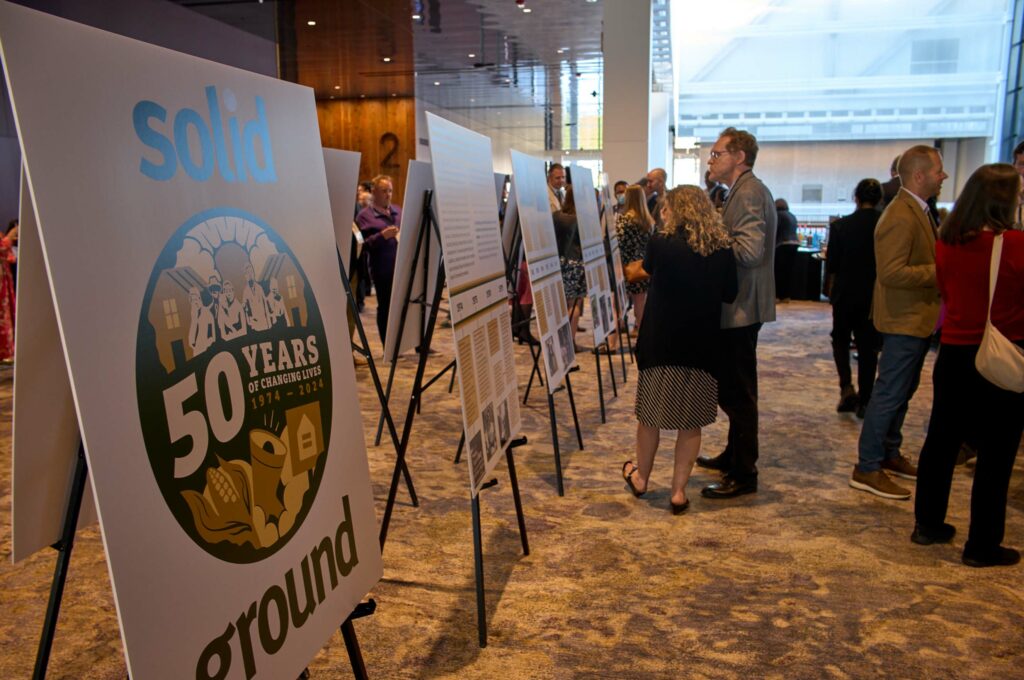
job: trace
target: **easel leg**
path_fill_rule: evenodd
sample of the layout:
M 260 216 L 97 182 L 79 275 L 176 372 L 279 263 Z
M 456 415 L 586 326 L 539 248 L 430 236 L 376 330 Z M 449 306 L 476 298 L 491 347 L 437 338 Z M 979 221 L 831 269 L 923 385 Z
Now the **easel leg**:
M 80 443 L 78 451 L 75 470 L 65 513 L 60 541 L 53 546 L 58 552 L 47 610 L 39 643 L 33 676 L 34 680 L 41 680 L 45 678 L 50 654 L 58 620 L 61 602 L 74 542 L 87 474 L 87 465 L 83 447 Z
M 598 385 L 599 398 L 601 421 L 602 425 L 606 423 L 606 414 L 603 390 L 603 382 L 601 373 L 600 352 L 600 347 L 595 347 L 593 353 L 595 358 L 596 370 Z
M 609 352 L 607 355 L 607 364 L 608 362 L 610 380 L 612 385 L 613 395 L 616 399 L 618 397 L 616 381 L 614 371 L 614 365 L 611 352 L 609 348 Z
M 397 357 L 393 357 L 389 369 L 389 375 L 385 392 L 385 399 L 389 404 L 397 365 Z M 384 417 L 383 412 L 379 417 L 374 443 L 375 446 L 379 446 L 381 441 L 384 424 Z
M 341 626 L 342 637 L 343 637 L 353 670 L 353 676 L 358 680 L 369 680 L 361 652 L 352 621 L 349 617 Z
M 565 386 L 570 404 L 580 451 L 584 449 L 582 434 L 578 418 L 576 407 L 572 390 L 570 377 L 568 372 L 565 377 Z
M 463 431 L 460 437 L 459 443 L 457 448 L 457 452 L 453 463 L 457 465 L 460 461 L 465 442 L 465 431 Z
M 533 363 L 527 386 L 524 395 L 523 402 L 524 406 L 528 400 L 534 377 L 536 374 L 539 386 L 543 386 L 543 382 L 539 366 L 539 359 L 541 355 L 541 351 L 536 347 L 530 344 L 529 348 L 532 358 Z
M 506 455 L 514 501 L 524 555 L 529 555 L 529 547 L 525 522 L 514 462 L 513 452 L 513 448 L 521 443 L 525 443 L 525 437 L 515 442 L 510 443 L 506 450 Z
M 560 460 L 560 450 L 556 416 L 553 396 L 549 391 L 548 398 L 549 414 L 553 449 L 556 469 L 557 490 L 559 496 L 564 496 L 564 489 L 562 472 L 562 468 Z
M 453 368 L 448 391 L 449 394 L 453 393 L 454 386 L 456 377 L 456 373 L 458 369 L 457 365 Z
M 482 553 L 482 540 L 479 495 L 473 497 L 471 506 L 472 514 L 476 584 L 479 646 L 484 649 L 487 645 L 487 629 L 484 584 L 483 560 Z

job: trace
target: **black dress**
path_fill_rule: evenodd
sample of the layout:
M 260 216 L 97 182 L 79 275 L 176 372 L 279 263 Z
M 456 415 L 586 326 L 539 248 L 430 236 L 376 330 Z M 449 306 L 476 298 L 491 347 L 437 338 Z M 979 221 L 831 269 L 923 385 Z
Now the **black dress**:
M 721 249 L 705 257 L 694 251 L 683 236 L 666 237 L 656 234 L 650 239 L 643 267 L 651 276 L 647 302 L 637 341 L 637 358 L 640 371 L 635 409 L 638 420 L 644 425 L 661 429 L 689 430 L 705 426 L 716 421 L 718 404 L 717 387 L 718 342 L 722 304 L 734 302 L 738 289 L 736 263 L 730 248 Z

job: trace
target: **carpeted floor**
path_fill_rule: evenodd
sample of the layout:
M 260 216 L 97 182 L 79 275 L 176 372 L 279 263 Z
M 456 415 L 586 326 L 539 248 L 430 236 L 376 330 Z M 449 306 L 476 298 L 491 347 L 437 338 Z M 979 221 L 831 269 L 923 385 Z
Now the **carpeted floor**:
M 535 389 L 522 413 L 529 444 L 515 452 L 532 554 L 522 556 L 505 467 L 498 466 L 499 485 L 482 493 L 489 646 L 477 646 L 470 509 L 466 464 L 452 465 L 460 427 L 457 395 L 446 394 L 447 379 L 431 389 L 414 431 L 409 462 L 422 507 L 412 508 L 401 491 L 384 555 L 385 576 L 371 594 L 380 605 L 375 615 L 355 623 L 370 674 L 377 678 L 865 678 L 1024 678 L 1024 566 L 976 571 L 959 564 L 962 534 L 951 545 L 922 547 L 910 543 L 913 504 L 877 498 L 848 488 L 860 421 L 834 412 L 838 391 L 828 340 L 830 313 L 825 304 L 795 303 L 779 306 L 779 322 L 767 325 L 760 337 L 760 492 L 727 502 L 701 499 L 698 489 L 715 477 L 697 469 L 689 487 L 691 512 L 675 518 L 667 510 L 673 436 L 664 437 L 649 494 L 634 500 L 620 478 L 621 462 L 632 456 L 634 367 L 616 400 L 610 394 L 608 424 L 600 424 L 593 356 L 585 355 L 573 382 L 586 450 L 577 451 L 565 394 L 557 395 L 566 496 L 557 497 L 545 393 Z M 124 662 L 102 546 L 95 528 L 79 533 L 51 664 L 51 678 L 124 678 Z M 0 678 L 29 677 L 55 559 L 51 550 L 10 565 L 10 370 L 0 372 L 0 450 Z M 904 427 L 905 453 L 916 461 L 930 407 L 932 354 Z M 1024 549 L 1024 462 L 1019 456 L 1011 486 L 1006 543 Z M 350 678 L 346 649 L 337 633 L 310 665 L 313 678 Z M 948 519 L 966 534 L 972 469 L 957 468 Z M 388 445 L 368 449 L 375 495 L 382 510 L 395 451 Z M 368 445 L 372 443 L 377 403 L 366 369 L 358 370 Z M 415 363 L 400 362 L 395 420 L 402 416 Z M 705 430 L 704 450 L 716 454 L 724 444 L 725 420 Z M 434 369 L 450 360 L 450 330 L 439 329 Z M 527 349 L 516 347 L 522 391 L 529 369 Z M 374 326 L 370 307 L 364 314 L 368 330 Z

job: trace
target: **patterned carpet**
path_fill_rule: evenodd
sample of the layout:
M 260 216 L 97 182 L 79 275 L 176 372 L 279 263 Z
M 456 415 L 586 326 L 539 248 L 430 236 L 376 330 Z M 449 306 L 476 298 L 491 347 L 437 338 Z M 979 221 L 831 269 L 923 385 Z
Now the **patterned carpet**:
M 970 466 L 957 468 L 948 519 L 961 530 L 953 545 L 922 547 L 910 543 L 913 504 L 877 498 L 848 488 L 860 421 L 834 411 L 839 392 L 828 344 L 829 308 L 822 303 L 793 303 L 779 307 L 779 322 L 766 326 L 760 340 L 761 450 L 759 494 L 726 501 L 702 500 L 698 488 L 715 477 L 699 469 L 690 482 L 691 511 L 676 518 L 667 511 L 673 436 L 664 436 L 649 492 L 642 500 L 631 497 L 620 477 L 621 462 L 632 456 L 634 368 L 609 405 L 608 423 L 601 426 L 593 356 L 584 356 L 573 383 L 586 448 L 577 451 L 565 393 L 557 394 L 566 495 L 557 497 L 544 392 L 535 389 L 522 413 L 529 444 L 515 452 L 532 554 L 522 556 L 505 465 L 497 469 L 498 485 L 482 493 L 489 646 L 477 646 L 470 511 L 466 464 L 452 465 L 460 427 L 457 396 L 446 394 L 447 379 L 432 387 L 414 431 L 409 463 L 422 506 L 415 510 L 401 491 L 384 556 L 385 576 L 371 594 L 380 604 L 376 615 L 355 622 L 371 677 L 379 678 L 864 678 L 1024 678 L 1024 567 L 972 570 L 958 562 L 969 515 Z M 51 678 L 124 678 L 124 662 L 102 547 L 95 528 L 79 533 L 51 664 Z M 18 565 L 10 565 L 10 370 L 0 374 L 0 446 L 5 456 L 0 476 L 0 678 L 29 677 L 55 556 L 47 550 Z M 931 401 L 931 355 L 905 425 L 905 453 L 917 460 Z M 1024 547 L 1024 462 L 1020 456 L 1011 485 L 1006 544 Z M 337 633 L 310 665 L 313 678 L 350 678 L 346 649 Z M 394 453 L 389 445 L 369 448 L 375 496 L 382 510 Z M 366 369 L 360 369 L 362 406 L 370 445 L 377 404 Z M 441 368 L 450 356 L 450 331 L 440 328 L 431 367 Z M 704 450 L 715 454 L 723 445 L 726 423 L 721 421 L 705 431 Z M 401 361 L 397 395 L 407 395 L 415 363 Z M 527 348 L 516 347 L 523 390 L 529 368 Z M 372 329 L 372 305 L 363 315 Z

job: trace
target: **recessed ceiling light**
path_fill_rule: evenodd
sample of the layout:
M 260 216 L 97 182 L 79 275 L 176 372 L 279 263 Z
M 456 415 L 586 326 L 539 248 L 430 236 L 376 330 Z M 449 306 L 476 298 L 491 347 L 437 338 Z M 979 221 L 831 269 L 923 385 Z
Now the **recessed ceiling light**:
M 526 7 L 522 9 L 523 13 L 531 13 L 533 9 Z
M 392 58 L 390 57 L 383 57 L 382 61 L 386 63 L 390 63 L 392 60 Z
M 470 103 L 475 103 L 475 98 L 470 98 Z
M 413 14 L 412 17 L 413 20 L 417 20 L 417 21 L 421 19 L 421 15 L 417 14 Z
M 556 50 L 556 53 L 561 54 L 565 51 L 564 49 L 560 48 Z
M 393 97 L 397 97 L 397 93 L 392 93 L 391 96 Z
M 316 26 L 316 21 L 314 20 L 310 20 L 306 22 L 308 26 Z
M 440 86 L 441 83 L 438 81 L 434 81 L 433 85 L 434 84 L 436 86 Z
M 475 58 L 476 56 L 476 54 L 474 53 L 469 53 L 467 56 L 470 58 Z
M 361 94 L 360 97 L 362 98 L 366 98 L 366 95 L 365 94 Z
M 341 86 L 339 85 L 335 85 L 334 88 L 336 90 L 340 90 L 341 88 Z

